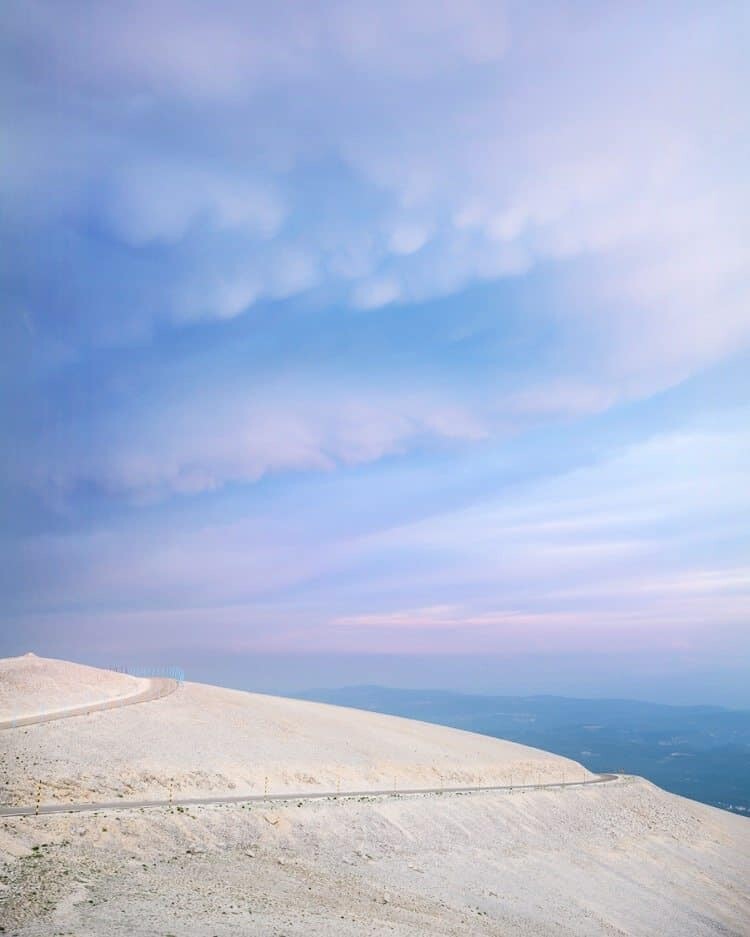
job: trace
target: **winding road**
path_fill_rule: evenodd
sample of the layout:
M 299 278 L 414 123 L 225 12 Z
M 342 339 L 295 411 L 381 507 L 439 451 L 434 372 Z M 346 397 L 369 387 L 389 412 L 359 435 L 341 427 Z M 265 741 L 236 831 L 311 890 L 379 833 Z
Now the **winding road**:
M 223 795 L 204 797 L 175 798 L 152 800 L 64 803 L 0 807 L 0 817 L 12 817 L 74 813 L 88 813 L 103 810 L 130 810 L 215 805 L 244 804 L 372 797 L 397 797 L 416 795 L 471 794 L 489 792 L 513 792 L 586 787 L 620 780 L 622 776 L 615 774 L 600 774 L 589 780 L 525 785 L 507 785 L 394 789 L 347 791 L 288 792 L 272 794 Z
M 268 794 L 220 795 L 197 797 L 90 802 L 17 805 L 0 805 L 0 817 L 13 817 L 95 812 L 102 810 L 115 810 L 119 811 L 213 805 L 244 804 L 372 797 L 399 797 L 413 795 L 470 794 L 488 792 L 510 792 L 572 788 L 618 781 L 622 776 L 614 774 L 601 774 L 583 781 L 564 781 L 540 784 L 505 785 L 361 790 L 288 792 Z M 0 721 L 0 730 L 16 728 L 113 709 L 162 698 L 174 692 L 180 684 L 172 678 L 149 678 L 149 685 L 143 690 L 129 696 Z
M 176 679 L 156 677 L 148 679 L 149 685 L 144 689 L 129 696 L 110 699 L 92 703 L 84 704 L 52 711 L 0 720 L 0 730 L 10 729 L 42 723 L 46 723 L 60 719 L 89 714 L 95 712 L 120 708 L 126 706 L 162 698 L 169 695 L 176 690 L 179 684 Z

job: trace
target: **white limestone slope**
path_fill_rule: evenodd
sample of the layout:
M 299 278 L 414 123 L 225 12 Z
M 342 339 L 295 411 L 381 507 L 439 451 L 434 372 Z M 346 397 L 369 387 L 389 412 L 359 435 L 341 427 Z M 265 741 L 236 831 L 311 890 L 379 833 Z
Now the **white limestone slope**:
M 143 691 L 148 687 L 148 681 L 125 674 L 68 662 L 42 658 L 31 653 L 22 656 L 0 659 L 0 723 L 9 720 L 39 715 L 89 704 L 93 705 L 125 698 Z
M 662 792 L 647 781 L 631 777 L 608 784 L 549 790 L 370 797 L 146 810 L 111 811 L 4 819 L 0 825 L 0 917 L 7 931 L 22 937 L 40 937 L 55 933 L 120 937 L 132 935 L 338 937 L 361 935 L 472 937 L 747 937 L 750 930 L 750 820 Z M 79 717 L 0 732 L 4 801 L 28 802 L 43 779 L 43 800 L 126 798 L 146 794 L 164 796 L 173 776 L 175 792 L 257 792 L 268 776 L 270 790 L 332 789 L 337 781 L 344 787 L 425 786 L 440 776 L 453 783 L 523 778 L 560 779 L 583 770 L 575 763 L 522 746 L 431 725 L 335 707 L 187 684 L 169 697 Z
M 115 797 L 162 796 L 170 788 L 174 794 L 247 793 L 317 790 L 360 790 L 446 786 L 583 780 L 589 774 L 574 761 L 514 743 L 426 723 L 328 705 L 187 683 L 166 698 L 29 727 L 26 734 L 1 733 L 0 741 L 13 751 L 12 767 L 7 788 L 10 802 L 22 803 L 25 795 L 41 781 L 43 801 L 101 801 Z M 61 671 L 70 666 L 72 684 L 78 671 L 77 666 L 49 661 L 56 687 L 62 686 Z

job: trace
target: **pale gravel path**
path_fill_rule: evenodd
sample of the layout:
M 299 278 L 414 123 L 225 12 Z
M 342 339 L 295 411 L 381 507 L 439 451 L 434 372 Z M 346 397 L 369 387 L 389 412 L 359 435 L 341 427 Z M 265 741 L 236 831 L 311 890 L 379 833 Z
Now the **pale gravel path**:
M 148 687 L 128 696 L 103 700 L 36 714 L 0 720 L 0 730 L 12 729 L 25 726 L 50 722 L 61 719 L 88 714 L 105 710 L 117 709 L 138 703 L 159 699 L 169 695 L 175 691 L 179 685 L 176 680 L 168 678 L 148 678 Z

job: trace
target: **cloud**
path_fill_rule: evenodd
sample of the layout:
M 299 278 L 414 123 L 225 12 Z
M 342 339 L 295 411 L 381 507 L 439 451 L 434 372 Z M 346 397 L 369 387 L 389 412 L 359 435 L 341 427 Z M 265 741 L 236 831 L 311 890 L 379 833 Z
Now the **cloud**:
M 164 165 L 150 163 L 122 168 L 109 183 L 110 191 L 103 206 L 112 233 L 128 245 L 138 247 L 153 242 L 177 242 L 186 237 L 191 226 L 198 223 L 211 225 L 217 230 L 238 230 L 247 235 L 267 239 L 277 233 L 283 220 L 284 210 L 274 192 L 247 179 L 234 179 L 201 169 L 193 170 L 178 162 Z
M 146 91 L 176 98 L 214 101 L 253 95 L 267 84 L 306 81 L 344 69 L 367 72 L 372 68 L 385 69 L 401 78 L 431 76 L 452 62 L 488 63 L 502 57 L 508 44 L 504 7 L 484 0 L 471 0 L 461 6 L 449 2 L 436 7 L 425 0 L 416 0 L 407 6 L 388 0 L 374 8 L 363 0 L 313 0 L 302 8 L 288 0 L 269 8 L 259 4 L 225 0 L 210 9 L 196 1 L 160 0 L 156 3 L 137 0 L 126 9 L 103 10 L 90 0 L 76 0 L 63 11 L 51 2 L 36 3 L 32 9 L 21 3 L 9 3 L 4 12 L 8 32 L 29 50 L 45 49 L 51 57 L 50 67 L 69 87 L 108 93 Z M 87 30 L 63 30 L 65 21 L 86 16 Z
M 311 475 L 305 487 L 268 489 L 257 500 L 235 493 L 209 509 L 183 501 L 82 528 L 76 517 L 69 528 L 30 533 L 10 550 L 3 567 L 11 609 L 21 602 L 27 613 L 54 615 L 82 607 L 120 615 L 123 609 L 162 609 L 178 622 L 182 614 L 208 640 L 216 613 L 233 624 L 231 633 L 268 649 L 388 650 L 452 653 L 468 648 L 496 653 L 534 648 L 550 651 L 668 648 L 677 641 L 699 653 L 721 636 L 733 646 L 744 647 L 750 592 L 745 546 L 748 517 L 746 413 L 738 413 L 725 427 L 666 434 L 609 453 L 574 471 L 553 470 L 521 482 L 519 467 L 480 498 L 470 477 L 464 482 L 463 507 L 446 495 L 447 478 L 461 475 L 460 468 L 412 467 L 412 489 L 396 476 L 353 472 L 330 486 L 325 475 Z M 130 492 L 168 485 L 206 491 L 216 466 L 193 464 L 190 440 L 197 429 L 176 421 L 157 457 L 174 450 L 173 463 L 144 465 L 117 455 L 121 476 L 92 478 L 100 484 L 130 484 Z M 384 444 L 394 445 L 393 427 L 380 425 L 354 437 L 349 429 L 321 449 L 276 437 L 277 450 L 265 449 L 265 459 L 347 459 L 350 466 Z M 257 471 L 259 449 L 217 450 L 216 461 L 238 457 L 237 472 Z M 403 506 L 427 488 L 432 492 L 413 517 Z M 222 414 L 217 414 L 219 432 L 209 445 L 198 439 L 195 452 L 205 453 L 223 436 Z M 144 444 L 136 449 L 143 460 L 151 453 Z M 364 410 L 349 411 L 359 425 Z M 311 433 L 320 428 L 306 418 Z
M 40 439 L 29 460 L 19 468 L 19 482 L 28 477 L 33 488 L 54 498 L 71 496 L 78 488 L 92 486 L 114 497 L 150 499 L 209 491 L 234 483 L 252 483 L 270 473 L 323 471 L 372 462 L 428 441 L 431 445 L 481 440 L 488 432 L 476 415 L 452 403 L 415 394 L 322 387 L 277 382 L 272 385 L 209 386 L 196 395 L 180 395 L 171 404 L 156 400 L 151 408 L 125 413 L 121 419 L 113 419 L 110 411 L 61 433 L 58 425 L 52 438 Z M 96 439 L 94 448 L 85 441 Z
M 395 279 L 382 277 L 366 281 L 357 286 L 354 291 L 353 300 L 355 306 L 364 309 L 371 309 L 378 308 L 398 300 L 401 295 L 401 288 Z
M 396 254 L 411 254 L 421 249 L 427 242 L 429 238 L 429 232 L 425 227 L 417 224 L 412 224 L 404 223 L 397 226 L 391 233 L 389 241 L 389 246 L 391 251 Z
M 1 177 L 3 262 L 0 279 L 9 312 L 0 325 L 9 392 L 2 412 L 9 528 L 6 593 L 43 616 L 107 609 L 119 627 L 136 605 L 141 624 L 157 606 L 173 635 L 183 620 L 200 632 L 210 607 L 241 644 L 251 630 L 265 646 L 383 647 L 382 632 L 413 648 L 498 650 L 505 636 L 563 647 L 567 631 L 598 647 L 664 628 L 665 640 L 707 648 L 713 623 L 739 642 L 745 610 L 746 412 L 719 413 L 747 390 L 728 363 L 750 347 L 750 187 L 744 158 L 748 148 L 746 18 L 739 6 L 524 4 L 480 0 L 276 3 L 137 0 L 129 5 L 8 0 L 1 9 L 2 106 L 9 136 Z M 655 396 L 704 371 L 705 382 L 686 387 L 676 417 Z
M 534 269 L 554 269 L 566 301 L 556 304 L 555 321 L 565 342 L 597 348 L 591 367 L 622 396 L 670 385 L 750 341 L 747 284 L 750 192 L 740 157 L 750 138 L 741 91 L 747 79 L 740 20 L 730 5 L 712 13 L 668 5 L 657 10 L 530 8 L 492 3 L 368 3 L 251 4 L 137 3 L 127 13 L 81 1 L 71 9 L 47 2 L 4 5 L 8 99 L 30 102 L 24 112 L 6 103 L 14 133 L 5 175 L 10 227 L 38 218 L 63 230 L 108 231 L 113 282 L 134 277 L 133 248 L 144 258 L 136 273 L 139 316 L 154 323 L 240 315 L 261 300 L 322 290 L 322 297 L 365 310 L 424 301 L 480 282 L 518 276 Z M 111 342 L 118 326 L 101 326 L 100 302 L 81 286 L 75 300 L 87 333 Z M 99 259 L 93 250 L 63 275 L 85 280 Z M 54 301 L 33 310 L 42 332 L 53 331 Z M 51 297 L 60 293 L 63 271 L 38 270 Z M 158 288 L 144 275 L 156 250 L 163 281 Z M 67 28 L 69 17 L 86 18 L 86 31 Z M 129 339 L 134 329 L 124 320 L 120 332 Z

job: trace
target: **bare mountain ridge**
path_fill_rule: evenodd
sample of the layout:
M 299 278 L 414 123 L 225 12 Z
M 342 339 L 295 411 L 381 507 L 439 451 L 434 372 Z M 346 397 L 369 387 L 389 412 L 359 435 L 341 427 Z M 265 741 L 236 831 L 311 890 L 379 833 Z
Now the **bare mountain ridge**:
M 164 808 L 3 819 L 1 832 L 3 920 L 22 937 L 60 932 L 82 935 L 164 935 L 309 934 L 486 935 L 747 935 L 750 918 L 750 821 L 666 793 L 637 777 L 581 787 L 458 794 L 411 795 L 403 792 L 440 776 L 467 783 L 519 780 L 525 771 L 531 783 L 584 772 L 575 762 L 509 742 L 419 722 L 319 704 L 185 683 L 166 697 L 2 732 L 4 804 L 40 796 L 42 803 L 134 798 L 145 793 L 165 799 Z M 257 793 L 266 784 L 272 792 L 329 790 L 329 799 L 171 808 L 168 798 L 187 793 Z M 401 793 L 384 796 L 335 797 L 336 789 L 398 787 Z M 59 690 L 64 662 L 53 662 Z M 0 681 L 13 667 L 12 659 L 0 666 Z

